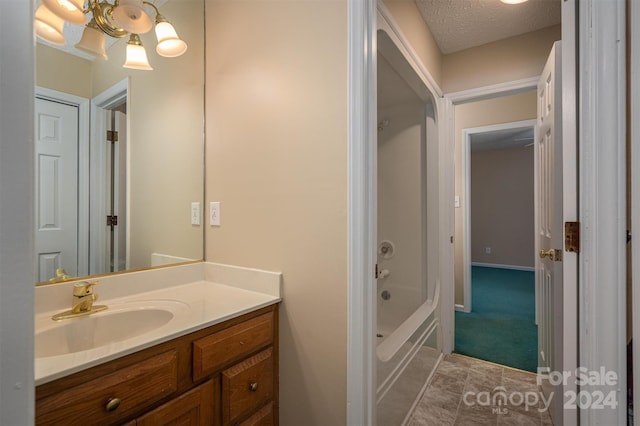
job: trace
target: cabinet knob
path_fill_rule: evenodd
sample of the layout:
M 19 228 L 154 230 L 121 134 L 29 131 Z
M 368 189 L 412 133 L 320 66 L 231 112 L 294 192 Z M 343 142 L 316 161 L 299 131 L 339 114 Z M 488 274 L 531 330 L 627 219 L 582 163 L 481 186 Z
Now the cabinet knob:
M 118 398 L 110 398 L 107 402 L 105 409 L 109 412 L 115 411 L 120 405 L 122 401 Z
M 253 392 L 257 391 L 258 387 L 258 383 L 256 382 L 254 382 L 249 385 L 249 389 L 252 393 Z

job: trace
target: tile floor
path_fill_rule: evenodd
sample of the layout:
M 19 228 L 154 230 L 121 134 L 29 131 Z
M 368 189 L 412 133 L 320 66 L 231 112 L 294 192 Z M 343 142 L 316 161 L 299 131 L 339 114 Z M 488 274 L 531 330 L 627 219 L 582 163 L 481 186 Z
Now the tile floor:
M 473 426 L 496 425 L 507 425 L 511 426 L 530 425 L 543 426 L 552 425 L 551 419 L 542 402 L 537 387 L 535 374 L 509 368 L 468 357 L 452 354 L 445 357 L 439 365 L 424 395 L 415 410 L 409 424 L 411 426 L 429 426 L 468 425 Z

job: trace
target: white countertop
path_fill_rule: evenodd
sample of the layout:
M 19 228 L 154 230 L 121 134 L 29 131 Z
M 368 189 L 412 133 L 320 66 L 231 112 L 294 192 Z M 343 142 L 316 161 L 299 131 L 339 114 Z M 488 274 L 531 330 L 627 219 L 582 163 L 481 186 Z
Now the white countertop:
M 131 277 L 125 274 L 100 280 L 106 283 L 94 288 L 100 298 L 95 304 L 107 305 L 110 309 L 87 316 L 62 321 L 77 321 L 139 306 L 142 310 L 158 306 L 169 306 L 174 315 L 170 321 L 156 329 L 134 337 L 91 349 L 73 353 L 35 358 L 35 384 L 39 385 L 56 379 L 207 327 L 281 301 L 279 289 L 282 274 L 209 263 L 201 263 L 187 266 L 191 277 L 200 275 L 194 268 L 202 270 L 202 280 L 170 286 L 169 279 L 154 290 L 149 290 L 148 281 L 153 281 L 165 268 L 135 273 L 135 280 L 146 282 L 139 287 L 148 290 L 137 293 L 131 290 L 129 285 L 123 285 L 121 297 L 103 298 L 100 290 L 111 286 L 109 293 L 116 297 L 119 282 L 130 285 Z M 36 302 L 36 316 L 35 321 L 36 333 L 46 331 L 63 323 L 50 319 L 53 314 L 60 312 L 60 307 L 44 311 L 39 309 Z M 56 291 L 66 293 L 66 301 L 70 299 L 69 283 Z M 41 296 L 44 300 L 53 290 L 45 286 Z M 43 301 L 42 305 L 51 308 L 51 303 L 47 304 Z M 214 281 L 225 280 L 225 285 Z M 166 268 L 165 272 L 171 272 L 171 268 Z

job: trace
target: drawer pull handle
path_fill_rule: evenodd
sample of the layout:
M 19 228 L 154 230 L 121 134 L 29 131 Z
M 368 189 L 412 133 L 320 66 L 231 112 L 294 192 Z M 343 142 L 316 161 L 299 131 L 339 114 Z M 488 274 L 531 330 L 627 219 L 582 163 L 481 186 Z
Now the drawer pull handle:
M 121 400 L 118 398 L 110 398 L 107 402 L 106 407 L 105 407 L 108 412 L 112 412 L 116 410 L 120 405 L 121 404 Z
M 257 391 L 258 387 L 258 383 L 256 382 L 249 384 L 249 389 L 252 393 L 253 392 Z

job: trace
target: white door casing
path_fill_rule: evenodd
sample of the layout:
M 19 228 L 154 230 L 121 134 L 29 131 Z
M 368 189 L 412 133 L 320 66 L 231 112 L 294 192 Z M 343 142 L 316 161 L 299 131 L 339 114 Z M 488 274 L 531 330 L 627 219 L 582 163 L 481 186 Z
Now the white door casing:
M 561 49 L 560 42 L 555 42 L 538 83 L 537 100 L 537 116 L 535 150 L 535 190 L 536 196 L 536 251 L 539 255 L 536 261 L 537 310 L 538 326 L 538 360 L 539 372 L 562 371 L 562 319 L 563 287 L 562 258 L 563 254 L 562 177 L 562 104 Z M 562 386 L 552 387 L 545 379 L 543 386 L 544 394 L 553 396 L 551 414 L 556 424 L 558 416 L 556 412 L 562 405 Z
M 93 97 L 91 103 L 91 143 L 90 160 L 92 167 L 90 178 L 90 184 L 92 189 L 89 203 L 90 207 L 91 238 L 89 249 L 90 255 L 89 274 L 100 274 L 109 270 L 109 261 L 110 255 L 109 251 L 110 239 L 107 232 L 106 220 L 107 210 L 107 190 L 109 178 L 107 167 L 108 153 L 107 155 L 106 132 L 110 124 L 110 113 L 109 109 L 121 104 L 129 102 L 128 96 L 129 90 L 129 78 L 126 78 L 103 92 Z M 125 122 L 126 133 L 124 137 L 128 136 L 128 124 Z
M 56 268 L 64 268 L 68 275 L 74 276 L 78 275 L 78 198 L 78 107 L 58 102 L 37 98 L 35 103 L 36 149 L 36 252 L 38 268 L 38 281 L 45 281 L 56 277 Z

